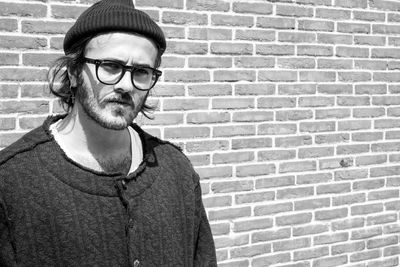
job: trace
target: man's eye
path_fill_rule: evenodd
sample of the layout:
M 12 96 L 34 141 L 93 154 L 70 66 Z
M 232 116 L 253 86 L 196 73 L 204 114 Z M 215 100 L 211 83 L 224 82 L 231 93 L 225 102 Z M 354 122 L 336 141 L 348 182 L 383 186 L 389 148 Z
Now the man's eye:
M 151 75 L 151 71 L 150 69 L 142 68 L 137 68 L 135 72 L 136 72 L 137 75 Z
M 118 71 L 122 68 L 121 67 L 119 64 L 111 62 L 104 62 L 100 65 L 104 70 L 112 72 Z

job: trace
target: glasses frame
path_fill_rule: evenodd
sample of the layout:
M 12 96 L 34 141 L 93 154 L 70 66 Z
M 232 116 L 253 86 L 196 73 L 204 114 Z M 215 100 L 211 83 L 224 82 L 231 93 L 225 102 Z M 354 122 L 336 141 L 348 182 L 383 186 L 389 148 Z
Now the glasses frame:
M 95 59 L 87 58 L 85 57 L 84 59 L 86 63 L 94 64 L 95 66 L 97 80 L 106 85 L 114 85 L 121 81 L 121 80 L 124 76 L 126 72 L 127 71 L 131 72 L 131 80 L 132 84 L 137 90 L 144 91 L 148 91 L 152 89 L 155 85 L 162 74 L 162 71 L 159 70 L 148 66 L 146 66 L 135 64 L 131 66 L 124 65 L 117 61 L 111 60 L 107 60 Z M 100 66 L 100 65 L 105 62 L 109 62 L 121 66 L 122 70 L 120 77 L 116 82 L 110 83 L 105 82 L 100 79 L 98 74 L 98 70 Z M 133 78 L 135 70 L 142 69 L 144 68 L 151 69 L 153 72 L 154 77 L 155 75 L 155 79 L 151 87 L 147 89 L 143 89 L 139 88 L 136 86 Z

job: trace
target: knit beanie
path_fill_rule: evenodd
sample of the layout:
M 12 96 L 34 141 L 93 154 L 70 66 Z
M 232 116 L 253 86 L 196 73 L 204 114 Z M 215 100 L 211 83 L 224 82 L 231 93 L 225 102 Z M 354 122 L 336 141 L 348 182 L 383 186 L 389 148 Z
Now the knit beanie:
M 93 36 L 102 33 L 117 31 L 128 32 L 140 34 L 148 38 L 153 40 L 158 47 L 160 54 L 164 52 L 166 48 L 166 42 L 162 29 L 145 13 L 135 8 L 132 0 L 103 0 L 96 3 L 83 12 L 76 21 L 74 25 L 70 28 L 65 37 L 63 46 L 65 54 L 69 54 L 74 43 L 86 37 Z

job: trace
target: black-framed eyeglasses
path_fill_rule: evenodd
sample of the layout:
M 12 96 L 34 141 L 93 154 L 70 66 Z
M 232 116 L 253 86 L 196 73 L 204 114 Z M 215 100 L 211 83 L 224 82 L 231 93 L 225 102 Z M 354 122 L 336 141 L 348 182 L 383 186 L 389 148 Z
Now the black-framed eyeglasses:
M 118 83 L 123 77 L 127 71 L 131 72 L 131 80 L 134 87 L 139 90 L 147 91 L 153 88 L 162 73 L 161 71 L 151 67 L 136 64 L 132 66 L 128 66 L 124 65 L 117 61 L 111 60 L 102 60 L 98 59 L 84 58 L 87 63 L 95 64 L 96 68 L 96 76 L 99 81 L 104 84 L 109 85 L 114 85 Z

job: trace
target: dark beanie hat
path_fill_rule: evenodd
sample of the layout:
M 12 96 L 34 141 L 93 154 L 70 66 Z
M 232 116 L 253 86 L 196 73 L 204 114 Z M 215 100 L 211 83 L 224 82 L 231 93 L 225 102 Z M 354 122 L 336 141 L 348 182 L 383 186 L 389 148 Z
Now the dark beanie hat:
M 73 46 L 78 40 L 101 33 L 116 31 L 130 32 L 140 34 L 148 38 L 153 40 L 158 47 L 160 54 L 164 53 L 166 46 L 166 42 L 162 29 L 145 13 L 135 8 L 132 0 L 103 0 L 96 3 L 83 12 L 76 21 L 74 25 L 70 28 L 65 37 L 63 46 L 65 54 L 69 54 Z

